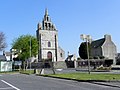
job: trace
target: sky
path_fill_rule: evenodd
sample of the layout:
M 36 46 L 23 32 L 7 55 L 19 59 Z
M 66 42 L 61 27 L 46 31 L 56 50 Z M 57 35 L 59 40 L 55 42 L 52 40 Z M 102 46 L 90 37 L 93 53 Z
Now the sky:
M 105 34 L 108 34 L 112 36 L 112 40 L 115 44 L 117 47 L 117 51 L 120 52 L 120 41 L 119 36 L 120 36 L 119 32 L 120 28 L 120 0 L 0 0 L 0 32 L 4 32 L 5 34 L 7 45 L 8 46 L 5 50 L 5 51 L 9 51 L 11 47 L 13 40 L 21 35 L 31 34 L 32 35 L 36 35 L 36 31 L 38 22 L 42 22 L 46 7 L 48 10 L 49 16 L 50 16 L 53 23 L 55 24 L 58 31 L 59 38 L 59 44 L 64 50 L 67 56 L 67 54 L 68 50 L 70 54 L 74 54 L 78 55 L 78 49 L 81 42 L 83 42 L 80 38 L 81 33 L 82 34 L 91 35 L 92 39 L 95 40 L 99 39 L 104 37 Z

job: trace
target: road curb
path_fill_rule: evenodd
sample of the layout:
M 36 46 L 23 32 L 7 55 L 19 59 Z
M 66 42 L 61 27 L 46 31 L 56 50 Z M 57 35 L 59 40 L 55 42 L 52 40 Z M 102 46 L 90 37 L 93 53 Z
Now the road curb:
M 114 85 L 103 83 L 95 82 L 91 82 L 94 84 L 107 86 L 120 88 L 120 86 L 116 85 Z

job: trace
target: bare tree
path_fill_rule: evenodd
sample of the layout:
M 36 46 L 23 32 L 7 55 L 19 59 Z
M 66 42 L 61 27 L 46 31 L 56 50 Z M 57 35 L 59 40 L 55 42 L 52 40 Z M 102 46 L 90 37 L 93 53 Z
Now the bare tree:
M 2 32 L 0 32 L 0 51 L 4 50 L 4 48 L 6 48 L 7 44 L 6 46 L 5 38 L 5 34 Z

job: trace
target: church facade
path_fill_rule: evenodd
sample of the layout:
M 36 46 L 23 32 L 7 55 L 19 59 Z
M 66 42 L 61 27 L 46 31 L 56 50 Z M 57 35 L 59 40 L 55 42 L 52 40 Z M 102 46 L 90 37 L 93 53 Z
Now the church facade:
M 59 46 L 58 41 L 58 31 L 55 26 L 52 22 L 50 16 L 48 15 L 48 11 L 46 8 L 45 13 L 42 23 L 38 23 L 37 28 L 37 32 L 36 30 L 37 36 L 37 37 L 39 44 L 39 48 L 38 53 L 39 51 L 38 56 L 38 61 L 47 60 L 51 60 L 55 62 L 60 61 L 64 61 L 65 55 L 65 53 L 63 49 Z

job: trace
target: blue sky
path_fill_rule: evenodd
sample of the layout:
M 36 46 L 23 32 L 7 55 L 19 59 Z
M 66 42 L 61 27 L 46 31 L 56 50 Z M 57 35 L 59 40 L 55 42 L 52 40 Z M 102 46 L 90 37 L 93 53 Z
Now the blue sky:
M 4 32 L 6 36 L 6 41 L 8 45 L 8 46 L 5 51 L 9 51 L 10 50 L 12 41 L 19 36 L 24 34 L 25 35 L 27 34 L 36 35 L 37 23 L 42 21 L 44 14 L 45 8 L 48 8 L 48 11 L 53 23 L 55 24 L 57 29 L 58 29 L 59 40 L 59 44 L 65 51 L 67 55 L 68 50 L 71 54 L 78 54 L 78 48 L 82 40 L 80 39 L 80 35 L 83 34 L 87 34 L 91 35 L 93 40 L 101 38 L 106 34 L 110 34 L 112 37 L 113 42 L 115 43 L 117 47 L 117 51 L 120 52 L 120 41 L 119 36 L 120 36 L 119 32 L 120 28 L 120 0 L 0 0 L 0 31 Z

